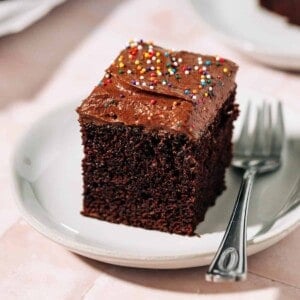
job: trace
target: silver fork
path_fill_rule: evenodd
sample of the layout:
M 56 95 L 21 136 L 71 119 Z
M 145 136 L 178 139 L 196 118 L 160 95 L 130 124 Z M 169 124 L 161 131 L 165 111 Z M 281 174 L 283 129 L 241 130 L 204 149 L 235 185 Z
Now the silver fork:
M 284 123 L 281 103 L 279 102 L 277 106 L 277 114 L 276 121 L 272 123 L 271 108 L 270 104 L 263 103 L 262 107 L 258 108 L 255 127 L 253 134 L 251 134 L 249 129 L 250 109 L 250 102 L 249 102 L 242 128 L 239 138 L 235 144 L 234 149 L 234 157 L 232 163 L 233 166 L 244 170 L 243 178 L 230 220 L 224 236 L 217 252 L 206 274 L 206 280 L 215 282 L 236 281 L 245 280 L 247 275 L 246 236 L 248 206 L 254 181 L 256 175 L 274 171 L 280 167 L 281 163 L 281 156 L 284 140 Z

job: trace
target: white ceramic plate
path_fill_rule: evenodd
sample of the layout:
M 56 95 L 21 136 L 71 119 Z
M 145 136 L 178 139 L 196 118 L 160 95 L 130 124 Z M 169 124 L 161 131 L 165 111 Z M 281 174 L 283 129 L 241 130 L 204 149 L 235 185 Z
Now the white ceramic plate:
M 298 71 L 300 70 L 300 26 L 292 25 L 287 22 L 285 18 L 262 8 L 259 5 L 258 0 L 191 0 L 204 23 L 214 30 L 218 37 L 222 39 L 226 44 L 250 56 L 254 59 L 268 65 L 280 68 Z
M 240 176 L 235 171 L 229 170 L 227 176 L 227 184 L 228 188 L 219 198 L 215 206 L 209 209 L 204 222 L 198 226 L 197 232 L 201 233 L 201 237 L 189 237 L 121 225 L 113 224 L 81 216 L 79 212 L 82 207 L 82 183 L 80 162 L 83 157 L 77 116 L 74 110 L 79 103 L 71 103 L 43 117 L 26 133 L 16 150 L 13 170 L 17 202 L 23 216 L 33 227 L 44 235 L 72 251 L 97 260 L 120 265 L 149 268 L 178 268 L 205 265 L 210 262 L 220 242 L 227 224 L 239 186 Z M 271 228 L 264 233 L 254 237 L 276 214 L 288 199 L 292 188 L 295 184 L 299 171 L 300 138 L 296 138 L 290 141 L 284 156 L 284 165 L 278 172 L 261 177 L 256 182 L 252 199 L 250 204 L 248 232 L 248 254 L 250 255 L 266 248 L 275 243 L 289 233 L 298 224 L 300 213 L 300 207 L 295 208 L 277 220 Z M 253 99 L 254 104 L 267 96 L 240 89 L 238 93 L 238 100 L 243 111 L 246 99 Z M 287 133 L 293 133 L 298 120 L 297 115 L 285 106 Z M 239 128 L 241 120 L 239 120 L 236 127 Z
M 0 36 L 18 32 L 24 29 L 48 13 L 52 9 L 66 0 L 10 0 L 6 0 L 4 1 L 0 1 Z

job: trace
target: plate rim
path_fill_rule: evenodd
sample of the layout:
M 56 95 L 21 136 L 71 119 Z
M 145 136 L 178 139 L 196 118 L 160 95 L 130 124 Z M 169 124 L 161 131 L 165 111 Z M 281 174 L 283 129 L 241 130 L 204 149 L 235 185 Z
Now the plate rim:
M 192 267 L 206 265 L 206 262 L 201 262 L 201 260 L 211 260 L 216 252 L 212 251 L 187 254 L 159 255 L 142 255 L 138 254 L 122 253 L 116 250 L 108 250 L 91 245 L 87 245 L 80 241 L 76 241 L 66 234 L 58 230 L 49 227 L 38 219 L 30 210 L 26 205 L 23 199 L 21 190 L 19 186 L 19 178 L 16 170 L 17 156 L 31 131 L 35 130 L 44 118 L 63 110 L 71 106 L 75 107 L 79 103 L 73 100 L 58 105 L 40 115 L 32 123 L 21 135 L 15 144 L 10 166 L 11 176 L 11 189 L 13 193 L 13 198 L 22 216 L 29 225 L 44 236 L 66 248 L 73 252 L 102 261 L 124 266 L 146 268 L 157 268 L 166 269 Z M 247 241 L 247 254 L 252 255 L 265 249 L 276 243 L 296 228 L 297 228 L 300 222 L 300 217 L 291 222 L 286 222 L 281 226 L 280 230 L 270 230 Z M 293 210 L 275 221 L 288 217 L 294 210 Z M 252 89 L 246 88 L 240 88 L 240 89 L 252 92 L 253 93 Z M 294 208 L 300 210 L 300 206 Z M 265 94 L 260 91 L 259 94 Z M 171 262 L 175 265 L 170 265 Z

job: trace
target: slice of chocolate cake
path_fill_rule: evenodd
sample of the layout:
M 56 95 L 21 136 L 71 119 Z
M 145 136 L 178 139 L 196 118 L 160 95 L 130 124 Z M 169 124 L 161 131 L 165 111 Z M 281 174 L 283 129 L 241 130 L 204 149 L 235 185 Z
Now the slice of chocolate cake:
M 232 155 L 232 146 L 231 142 L 233 125 L 238 113 L 237 107 L 234 102 L 236 86 L 234 79 L 238 66 L 231 61 L 219 57 L 196 54 L 183 51 L 178 52 L 164 49 L 142 41 L 128 43 L 128 47 L 122 51 L 115 61 L 107 70 L 104 78 L 77 110 L 80 122 L 85 156 L 82 162 L 84 187 L 83 215 L 107 221 L 174 233 L 192 235 L 198 223 L 203 220 L 208 207 L 214 204 L 216 197 L 225 189 L 224 180 L 225 168 L 229 166 Z

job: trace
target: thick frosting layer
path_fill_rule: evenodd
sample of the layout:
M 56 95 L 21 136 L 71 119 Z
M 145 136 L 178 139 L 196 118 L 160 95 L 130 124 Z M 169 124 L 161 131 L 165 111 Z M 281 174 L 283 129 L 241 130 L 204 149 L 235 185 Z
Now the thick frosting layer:
M 231 61 L 217 56 L 202 55 L 183 51 L 174 51 L 161 48 L 152 44 L 141 41 L 134 41 L 129 43 L 128 47 L 122 51 L 112 65 L 108 68 L 104 77 L 99 84 L 77 110 L 81 117 L 99 124 L 106 123 L 122 123 L 126 125 L 140 125 L 151 129 L 155 128 L 181 132 L 193 137 L 198 137 L 213 121 L 218 111 L 234 90 L 236 86 L 234 81 L 237 69 L 237 65 Z

